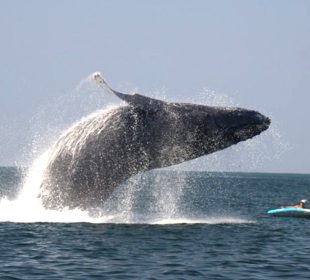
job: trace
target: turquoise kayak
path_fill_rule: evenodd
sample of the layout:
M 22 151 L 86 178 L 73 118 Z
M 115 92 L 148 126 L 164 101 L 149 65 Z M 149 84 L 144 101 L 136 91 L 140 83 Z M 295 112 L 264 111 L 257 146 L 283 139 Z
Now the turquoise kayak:
M 297 217 L 310 218 L 310 209 L 302 208 L 287 207 L 285 208 L 273 209 L 268 211 L 267 214 L 271 216 L 280 217 Z

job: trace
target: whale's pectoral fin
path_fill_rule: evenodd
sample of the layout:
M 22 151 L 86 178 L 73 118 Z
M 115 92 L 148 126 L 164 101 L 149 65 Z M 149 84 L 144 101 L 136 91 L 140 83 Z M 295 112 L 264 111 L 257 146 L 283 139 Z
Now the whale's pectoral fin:
M 132 95 L 121 93 L 112 89 L 107 83 L 101 76 L 99 72 L 95 72 L 92 76 L 95 81 L 96 81 L 100 88 L 104 89 L 106 91 L 115 95 L 122 100 L 135 107 L 139 107 L 145 109 L 153 109 L 158 108 L 164 106 L 165 102 L 160 100 L 155 99 L 136 93 Z

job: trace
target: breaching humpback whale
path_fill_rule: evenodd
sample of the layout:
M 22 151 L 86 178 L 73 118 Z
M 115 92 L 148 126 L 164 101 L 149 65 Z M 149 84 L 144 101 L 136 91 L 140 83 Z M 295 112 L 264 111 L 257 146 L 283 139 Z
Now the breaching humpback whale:
M 91 207 L 100 207 L 111 194 L 116 187 L 137 173 L 153 169 L 174 165 L 224 149 L 239 142 L 252 138 L 268 128 L 270 124 L 270 119 L 256 111 L 239 108 L 215 107 L 185 103 L 170 103 L 138 94 L 130 95 L 121 93 L 114 90 L 103 80 L 99 73 L 95 73 L 93 77 L 100 87 L 122 99 L 126 105 L 96 114 L 77 124 L 58 139 L 49 155 L 49 160 L 41 186 L 40 195 L 44 206 L 51 209 L 72 208 L 78 207 L 84 209 Z

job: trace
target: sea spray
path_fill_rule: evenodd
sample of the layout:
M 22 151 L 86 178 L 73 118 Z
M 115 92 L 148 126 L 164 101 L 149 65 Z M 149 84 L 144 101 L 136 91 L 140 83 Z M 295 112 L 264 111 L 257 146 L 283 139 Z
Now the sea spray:
M 29 170 L 27 175 L 24 180 L 23 186 L 16 199 L 10 200 L 5 197 L 1 198 L 0 203 L 0 222 L 32 223 L 39 222 L 54 222 L 63 223 L 86 222 L 98 223 L 103 221 L 89 216 L 88 212 L 77 209 L 71 210 L 65 209 L 62 211 L 48 210 L 43 207 L 39 195 L 40 188 L 49 154 L 48 150 L 33 162 L 33 164 Z
M 54 144 L 61 135 L 75 123 L 96 111 L 104 109 L 108 107 L 120 105 L 121 101 L 111 95 L 103 94 L 93 82 L 90 74 L 87 77 L 83 78 L 73 90 L 67 91 L 54 98 L 47 103 L 41 104 L 36 111 L 33 116 L 29 121 L 29 126 L 28 128 L 30 137 L 24 142 L 27 142 L 20 164 L 26 166 L 30 166 L 35 159 Z
M 33 222 L 88 222 L 135 223 L 164 223 L 168 221 L 172 223 L 196 221 L 204 222 L 211 221 L 207 218 L 194 219 L 192 215 L 184 210 L 184 189 L 187 184 L 187 176 L 181 172 L 186 165 L 182 164 L 172 168 L 180 170 L 178 178 L 169 180 L 163 180 L 160 174 L 156 174 L 151 180 L 147 179 L 152 186 L 152 190 L 146 195 L 153 198 L 146 203 L 144 199 L 141 195 L 143 193 L 142 184 L 146 180 L 144 175 L 139 174 L 131 178 L 125 183 L 117 189 L 110 199 L 102 206 L 102 209 L 92 209 L 89 211 L 77 209 L 69 210 L 64 208 L 60 211 L 52 210 L 46 210 L 42 205 L 39 195 L 42 181 L 47 164 L 47 153 L 53 154 L 57 151 L 57 147 L 52 152 L 50 147 L 48 151 L 36 159 L 30 169 L 21 192 L 17 199 L 13 201 L 2 199 L 0 203 L 0 208 L 4 214 L 0 219 L 4 221 Z M 81 82 L 79 86 L 75 89 L 75 93 L 86 90 L 93 91 L 92 86 L 87 86 L 91 79 L 87 78 Z M 68 120 L 66 110 L 58 111 L 57 117 L 63 120 Z M 71 142 L 66 143 L 73 149 L 78 150 L 81 145 L 77 141 L 73 146 Z M 225 99 L 216 99 L 216 96 L 213 92 L 213 102 L 220 102 L 222 106 Z M 214 154 L 214 160 L 211 159 L 212 166 L 216 162 L 222 162 L 217 159 L 217 154 Z M 80 102 L 81 108 L 87 107 L 85 102 Z M 69 130 L 63 130 L 65 134 L 72 129 L 73 125 Z M 82 119 L 73 126 L 75 126 L 86 119 Z M 195 160 L 188 164 L 195 166 Z M 71 111 L 75 113 L 74 106 L 71 106 Z M 42 125 L 46 124 L 42 117 Z M 9 207 L 15 211 L 7 211 Z M 41 131 L 40 136 L 45 135 Z M 79 140 L 83 142 L 83 137 Z M 228 221 L 232 217 L 225 219 Z M 219 170 L 222 166 L 218 165 Z M 142 208 L 139 205 L 144 204 Z M 82 136 L 89 132 L 85 132 Z M 226 221 L 222 219 L 221 222 Z
M 31 124 L 30 131 L 32 135 L 31 145 L 25 145 L 29 149 L 23 153 L 22 164 L 30 166 L 21 186 L 20 190 L 16 198 L 1 197 L 0 202 L 0 221 L 21 222 L 103 222 L 105 218 L 98 219 L 98 215 L 77 209 L 72 210 L 64 209 L 62 211 L 48 210 L 43 207 L 40 197 L 40 189 L 45 171 L 48 164 L 48 159 L 52 152 L 52 148 L 56 141 L 62 133 L 66 133 L 68 125 L 71 122 L 82 118 L 82 120 L 76 122 L 73 126 L 86 119 L 82 117 L 99 108 L 106 107 L 108 111 L 112 102 L 106 100 L 105 95 L 96 91 L 89 75 L 87 78 L 83 79 L 73 91 L 62 96 L 53 101 L 48 104 L 42 105 L 31 120 Z
M 145 173 L 141 173 L 132 177 L 116 190 L 112 197 L 104 205 L 105 213 L 109 213 L 116 220 L 121 220 L 127 223 L 151 223 L 163 220 L 164 219 L 173 219 L 184 218 L 183 214 L 183 203 L 184 199 L 183 194 L 183 190 L 186 185 L 187 174 L 179 172 L 166 176 L 169 172 L 154 172 L 150 171 Z
M 154 178 L 154 185 L 153 192 L 155 195 L 155 206 L 157 210 L 159 215 L 158 219 L 174 219 L 178 218 L 183 215 L 182 210 L 183 190 L 186 185 L 186 180 L 187 176 L 179 170 L 176 172 L 176 176 L 171 177 L 167 180 L 163 179 L 161 175 L 158 172 Z

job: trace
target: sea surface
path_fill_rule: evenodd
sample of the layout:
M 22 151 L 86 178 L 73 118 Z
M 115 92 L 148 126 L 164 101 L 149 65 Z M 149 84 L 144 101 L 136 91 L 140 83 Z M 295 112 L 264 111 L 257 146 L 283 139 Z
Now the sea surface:
M 153 171 L 137 176 L 118 188 L 101 209 L 81 210 L 48 211 L 36 206 L 32 196 L 24 195 L 32 192 L 29 182 L 25 183 L 25 171 L 18 168 L 1 167 L 0 175 L 0 279 L 310 279 L 310 219 L 298 218 L 273 218 L 266 215 L 267 210 L 288 204 L 297 203 L 301 198 L 310 199 L 310 175 L 243 173 L 221 173 L 170 171 Z

